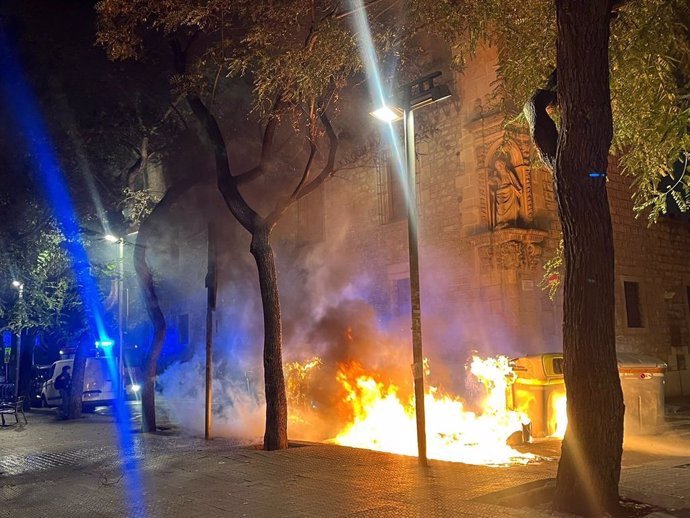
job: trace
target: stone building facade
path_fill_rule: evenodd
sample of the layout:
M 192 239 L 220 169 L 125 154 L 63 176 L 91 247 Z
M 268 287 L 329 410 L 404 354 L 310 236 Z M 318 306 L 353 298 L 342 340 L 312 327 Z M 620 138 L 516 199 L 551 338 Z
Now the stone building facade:
M 533 149 L 526 134 L 505 134 L 503 114 L 491 109 L 492 82 L 496 81 L 495 54 L 486 48 L 459 74 L 445 78 L 453 90 L 454 100 L 425 108 L 425 116 L 433 119 L 433 130 L 417 144 L 420 258 L 424 335 L 447 341 L 445 349 L 518 354 L 561 350 L 562 301 L 559 294 L 553 302 L 540 287 L 544 262 L 554 254 L 561 235 L 551 174 L 533 160 Z M 636 219 L 631 200 L 630 179 L 619 175 L 613 159 L 608 184 L 616 252 L 616 313 L 617 347 L 620 351 L 643 353 L 668 361 L 667 395 L 690 394 L 690 260 L 690 223 L 666 218 L 650 227 L 644 217 Z M 310 202 L 313 215 L 320 215 L 318 242 L 338 241 L 338 248 L 347 252 L 357 270 L 368 277 L 368 297 L 379 314 L 389 317 L 404 313 L 409 289 L 406 219 L 399 209 L 397 179 L 385 157 L 373 167 L 343 171 L 294 211 L 296 219 Z

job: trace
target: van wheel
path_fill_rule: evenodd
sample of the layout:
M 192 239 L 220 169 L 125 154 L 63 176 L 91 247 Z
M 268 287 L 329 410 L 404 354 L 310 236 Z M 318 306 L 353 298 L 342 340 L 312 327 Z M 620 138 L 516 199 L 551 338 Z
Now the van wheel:
M 85 413 L 94 413 L 95 411 L 95 405 L 90 405 L 84 404 L 82 407 L 82 412 Z

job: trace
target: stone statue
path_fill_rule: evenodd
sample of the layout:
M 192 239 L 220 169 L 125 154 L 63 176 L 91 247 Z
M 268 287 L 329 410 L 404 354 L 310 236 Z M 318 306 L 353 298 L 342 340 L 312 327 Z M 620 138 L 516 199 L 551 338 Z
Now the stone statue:
M 491 229 L 499 229 L 517 226 L 521 205 L 523 187 L 516 173 L 503 158 L 497 158 L 494 163 L 494 168 L 489 178 L 490 192 L 490 208 L 489 215 L 491 219 L 490 223 Z

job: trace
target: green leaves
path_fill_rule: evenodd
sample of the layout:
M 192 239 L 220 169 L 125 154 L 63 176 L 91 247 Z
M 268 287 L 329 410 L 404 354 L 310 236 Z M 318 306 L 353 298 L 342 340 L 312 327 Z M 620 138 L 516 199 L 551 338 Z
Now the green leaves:
M 45 331 L 62 331 L 64 322 L 70 312 L 81 307 L 81 301 L 77 291 L 77 286 L 71 271 L 71 264 L 64 248 L 65 239 L 54 224 L 49 224 L 29 240 L 21 242 L 6 240 L 8 245 L 3 250 L 0 260 L 4 272 L 16 271 L 15 276 L 23 281 L 22 298 L 15 289 L 4 288 L 12 281 L 3 274 L 3 288 L 0 292 L 1 296 L 0 328 L 18 332 L 24 329 L 35 328 Z
M 542 279 L 539 284 L 543 291 L 547 291 L 550 299 L 554 300 L 562 281 L 562 277 L 564 273 L 564 242 L 561 238 L 553 256 L 546 261 L 543 266 L 544 272 Z

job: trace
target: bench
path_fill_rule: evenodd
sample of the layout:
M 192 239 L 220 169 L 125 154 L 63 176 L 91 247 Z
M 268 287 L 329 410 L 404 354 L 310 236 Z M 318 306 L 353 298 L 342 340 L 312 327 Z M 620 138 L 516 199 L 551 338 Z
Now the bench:
M 25 400 L 25 396 L 20 396 L 15 399 L 15 386 L 11 383 L 0 384 L 0 419 L 3 427 L 6 425 L 5 418 L 6 415 L 14 415 L 16 422 L 19 423 L 19 419 L 18 414 L 21 414 L 26 424 L 28 424 L 23 408 Z

